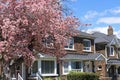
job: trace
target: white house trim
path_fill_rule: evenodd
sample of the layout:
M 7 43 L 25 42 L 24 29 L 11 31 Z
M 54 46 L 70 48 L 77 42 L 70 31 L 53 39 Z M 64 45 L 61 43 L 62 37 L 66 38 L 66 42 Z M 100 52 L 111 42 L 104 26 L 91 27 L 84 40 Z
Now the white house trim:
M 96 58 L 95 59 L 95 60 L 99 60 L 97 59 L 102 56 L 104 58 L 105 58 L 106 61 L 108 59 L 102 54 L 101 54 Z

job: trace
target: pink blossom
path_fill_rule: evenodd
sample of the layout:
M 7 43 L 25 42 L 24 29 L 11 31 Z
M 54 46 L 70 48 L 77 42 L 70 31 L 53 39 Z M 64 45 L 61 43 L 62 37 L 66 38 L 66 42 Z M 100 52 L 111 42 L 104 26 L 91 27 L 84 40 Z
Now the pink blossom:
M 64 54 L 63 50 L 65 42 L 67 37 L 72 36 L 77 34 L 76 29 L 79 25 L 79 23 L 78 19 L 72 16 L 63 16 L 62 13 L 62 5 L 60 4 L 59 3 L 60 0 L 22 0 L 18 1 L 14 0 L 2 0 L 2 4 L 0 4 L 4 9 L 1 11 L 5 14 L 0 14 L 0 20 L 1 18 L 0 27 L 2 31 L 2 34 L 1 34 L 4 41 L 0 41 L 0 53 L 4 52 L 5 53 L 4 58 L 6 60 L 19 58 L 20 55 L 23 56 L 25 62 L 29 65 L 31 65 L 31 62 L 35 60 L 35 57 L 36 55 L 32 49 L 39 52 L 40 51 L 46 53 L 54 54 L 55 55 L 60 57 L 63 53 Z M 49 41 L 49 44 L 53 44 L 48 48 L 45 44 L 45 41 Z M 9 4 L 7 4 L 7 7 L 2 5 L 7 3 L 9 2 Z M 51 51 L 51 47 L 53 49 L 54 47 L 54 51 Z

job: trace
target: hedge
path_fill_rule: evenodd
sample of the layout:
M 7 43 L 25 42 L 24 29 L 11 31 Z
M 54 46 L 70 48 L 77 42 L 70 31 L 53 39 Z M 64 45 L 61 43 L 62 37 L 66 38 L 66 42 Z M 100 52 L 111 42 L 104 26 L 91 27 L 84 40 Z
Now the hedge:
M 99 76 L 95 73 L 91 73 L 83 72 L 72 72 L 74 71 L 70 72 L 67 76 L 67 80 L 99 80 Z

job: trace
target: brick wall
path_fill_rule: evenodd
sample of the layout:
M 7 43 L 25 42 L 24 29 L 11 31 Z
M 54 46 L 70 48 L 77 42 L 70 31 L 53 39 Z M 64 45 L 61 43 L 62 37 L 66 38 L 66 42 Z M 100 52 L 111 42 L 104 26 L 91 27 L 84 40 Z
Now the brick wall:
M 96 72 L 101 76 L 99 77 L 105 77 L 107 73 L 106 72 L 106 66 L 105 61 L 96 61 L 95 64 L 96 68 Z M 99 66 L 103 67 L 100 69 L 99 68 L 98 70 Z
M 74 39 L 74 45 L 75 51 L 81 53 L 81 54 L 86 53 L 88 52 L 83 51 L 83 46 L 84 48 L 83 44 L 83 40 L 88 38 L 84 38 L 76 37 Z M 88 53 L 94 53 L 94 40 L 93 39 L 89 39 L 87 40 L 91 40 L 91 52 Z

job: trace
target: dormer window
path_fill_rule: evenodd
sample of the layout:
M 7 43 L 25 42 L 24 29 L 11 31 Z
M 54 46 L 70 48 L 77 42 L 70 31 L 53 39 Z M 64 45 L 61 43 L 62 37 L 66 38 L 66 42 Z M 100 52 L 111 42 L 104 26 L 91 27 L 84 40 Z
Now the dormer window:
M 65 49 L 74 50 L 74 38 L 69 38 L 66 46 L 65 45 Z
M 114 56 L 114 47 L 112 46 L 108 47 L 107 48 L 107 54 L 110 56 Z
M 83 45 L 84 47 L 83 46 L 84 51 L 91 51 L 91 40 L 85 39 L 83 41 Z

